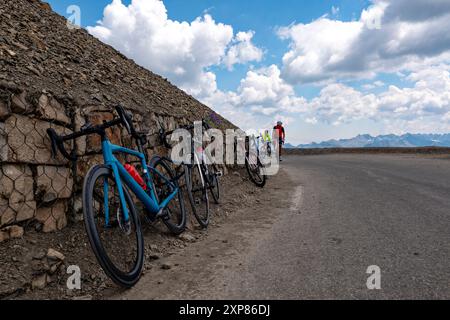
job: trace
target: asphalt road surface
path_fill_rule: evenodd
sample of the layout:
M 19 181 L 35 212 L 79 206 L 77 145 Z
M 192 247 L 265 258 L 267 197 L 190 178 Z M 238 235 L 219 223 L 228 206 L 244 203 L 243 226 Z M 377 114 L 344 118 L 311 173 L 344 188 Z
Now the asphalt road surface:
M 162 271 L 143 278 L 136 288 L 117 298 L 247 299 L 450 299 L 450 158 L 404 155 L 356 155 L 290 156 L 285 159 L 281 173 L 271 179 L 267 187 L 267 201 L 262 207 L 242 208 L 242 219 L 216 230 L 210 239 L 193 245 L 182 254 L 171 258 L 171 262 L 178 266 L 168 276 Z M 368 290 L 366 282 L 371 275 L 366 273 L 369 266 L 378 266 L 381 272 L 380 281 L 381 289 Z

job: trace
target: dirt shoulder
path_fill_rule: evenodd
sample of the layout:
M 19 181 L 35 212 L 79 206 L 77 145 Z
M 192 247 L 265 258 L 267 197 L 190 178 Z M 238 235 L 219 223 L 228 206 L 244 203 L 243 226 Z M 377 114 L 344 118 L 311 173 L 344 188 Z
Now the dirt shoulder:
M 191 244 L 184 249 L 176 251 L 171 255 L 155 263 L 154 267 L 133 289 L 112 295 L 111 299 L 128 299 L 139 300 L 156 299 L 160 300 L 185 299 L 227 299 L 240 296 L 234 291 L 237 286 L 233 282 L 242 280 L 235 279 L 235 275 L 240 273 L 249 272 L 247 258 L 268 238 L 272 236 L 272 229 L 278 219 L 291 213 L 291 187 L 293 183 L 282 169 L 277 176 L 271 177 L 265 189 L 255 189 L 247 182 L 237 182 L 233 188 L 229 188 L 222 207 L 226 208 L 226 217 L 215 220 L 221 221 L 212 226 L 200 241 Z
M 16 239 L 0 244 L 0 299 L 103 299 L 113 297 L 120 297 L 126 293 L 108 279 L 98 264 L 90 248 L 82 221 L 68 226 L 62 233 L 44 234 L 36 232 L 30 228 L 22 239 Z M 162 288 L 166 286 L 171 287 L 177 278 L 173 278 L 173 271 L 184 272 L 179 266 L 189 266 L 193 270 L 204 265 L 206 261 L 222 255 L 229 249 L 237 250 L 230 242 L 239 239 L 227 231 L 234 230 L 243 233 L 253 225 L 271 224 L 265 217 L 264 209 L 274 200 L 266 196 L 268 190 L 256 188 L 247 178 L 247 173 L 243 169 L 236 171 L 232 170 L 221 180 L 221 205 L 211 205 L 212 222 L 209 230 L 200 230 L 195 223 L 191 223 L 188 231 L 180 237 L 172 237 L 161 223 L 153 225 L 145 225 L 145 249 L 146 261 L 142 284 L 147 283 L 147 279 L 154 279 L 160 286 L 154 288 L 155 292 L 174 292 Z M 68 276 L 66 270 L 69 265 L 77 265 L 81 268 L 82 290 L 68 290 L 66 284 Z M 203 247 L 213 252 L 204 257 L 205 251 L 198 249 Z M 150 292 L 146 292 L 144 297 L 157 298 Z M 217 241 L 220 246 L 211 247 L 211 241 Z M 63 255 L 56 257 L 51 253 L 55 251 Z M 267 188 L 271 188 L 272 184 L 270 180 Z M 189 213 L 189 219 L 193 221 L 193 217 Z

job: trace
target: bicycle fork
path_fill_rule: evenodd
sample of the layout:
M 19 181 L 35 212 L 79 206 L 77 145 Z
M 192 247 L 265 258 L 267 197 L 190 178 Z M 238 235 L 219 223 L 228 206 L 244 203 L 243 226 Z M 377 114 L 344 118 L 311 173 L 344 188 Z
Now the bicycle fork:
M 113 177 L 115 180 L 116 186 L 118 190 L 119 195 L 120 207 L 116 209 L 118 210 L 122 209 L 122 212 L 124 224 L 128 224 L 130 221 L 128 208 L 126 204 L 125 194 L 124 193 L 123 186 L 118 170 L 117 166 L 114 164 L 109 164 L 113 172 Z M 103 185 L 104 201 L 104 207 L 105 221 L 106 227 L 110 227 L 110 219 L 109 196 L 109 187 L 108 178 L 106 177 Z M 119 213 L 117 215 L 119 225 L 121 225 Z

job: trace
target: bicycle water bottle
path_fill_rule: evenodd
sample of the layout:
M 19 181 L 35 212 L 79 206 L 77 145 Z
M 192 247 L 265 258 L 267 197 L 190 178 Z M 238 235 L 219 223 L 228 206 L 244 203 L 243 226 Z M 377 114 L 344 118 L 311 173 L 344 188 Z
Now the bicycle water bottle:
M 125 164 L 124 168 L 127 170 L 127 171 L 140 186 L 146 191 L 147 191 L 147 187 L 143 179 L 135 167 L 129 164 Z

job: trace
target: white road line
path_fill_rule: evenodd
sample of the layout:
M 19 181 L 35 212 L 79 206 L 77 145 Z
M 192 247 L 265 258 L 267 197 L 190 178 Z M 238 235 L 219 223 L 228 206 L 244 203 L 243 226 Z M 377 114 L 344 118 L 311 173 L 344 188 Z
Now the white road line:
M 297 186 L 292 197 L 290 211 L 296 213 L 300 213 L 300 210 L 302 206 L 303 200 L 303 186 Z

